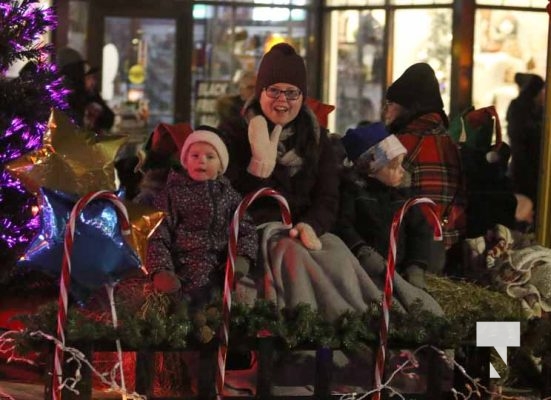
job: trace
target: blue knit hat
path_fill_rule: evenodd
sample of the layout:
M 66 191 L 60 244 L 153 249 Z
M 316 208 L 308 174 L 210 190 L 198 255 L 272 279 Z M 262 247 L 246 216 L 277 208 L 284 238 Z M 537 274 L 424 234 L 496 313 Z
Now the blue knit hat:
M 345 135 L 341 140 L 346 150 L 348 159 L 351 161 L 355 161 L 362 154 L 370 148 L 381 141 L 385 138 L 390 135 L 383 123 L 377 122 L 355 128 L 348 129 Z
M 356 128 L 348 129 L 345 135 L 341 140 L 346 150 L 348 159 L 355 162 L 360 158 L 370 160 L 371 168 L 374 171 L 384 166 L 393 159 L 399 155 L 408 153 L 406 149 L 395 135 L 390 134 L 382 122 L 378 122 Z

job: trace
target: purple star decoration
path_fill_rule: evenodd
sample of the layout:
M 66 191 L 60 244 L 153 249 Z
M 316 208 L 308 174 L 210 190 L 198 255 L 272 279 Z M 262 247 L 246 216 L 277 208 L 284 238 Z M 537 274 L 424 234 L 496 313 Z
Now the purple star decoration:
M 62 78 L 55 66 L 46 61 L 52 51 L 52 46 L 41 42 L 43 34 L 55 28 L 57 21 L 53 9 L 45 7 L 35 0 L 0 0 L 0 80 L 0 173 L 0 258 L 4 261 L 13 260 L 34 235 L 39 225 L 36 209 L 37 200 L 23 188 L 20 182 L 9 175 L 4 168 L 5 164 L 40 146 L 52 108 L 66 110 L 68 106 L 66 100 L 68 90 L 64 88 Z M 27 61 L 25 72 L 14 78 L 7 78 L 6 71 L 17 60 Z M 0 271 L 6 264 L 0 267 Z

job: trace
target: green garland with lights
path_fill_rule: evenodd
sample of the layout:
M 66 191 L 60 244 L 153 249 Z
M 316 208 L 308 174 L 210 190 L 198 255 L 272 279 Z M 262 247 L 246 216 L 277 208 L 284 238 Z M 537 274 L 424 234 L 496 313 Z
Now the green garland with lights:
M 87 313 L 77 306 L 69 307 L 66 337 L 69 342 L 113 342 L 114 337 L 120 338 L 123 345 L 129 348 L 149 348 L 184 349 L 194 343 L 211 341 L 221 325 L 220 303 L 209 305 L 201 312 L 190 315 L 185 303 L 177 301 L 168 296 L 150 292 L 138 312 L 128 312 L 123 304 L 118 304 L 119 328 L 114 330 L 109 318 L 94 318 L 94 314 Z M 457 282 L 444 278 L 430 277 L 429 282 L 429 291 L 443 307 L 447 317 L 439 317 L 415 307 L 407 315 L 392 308 L 390 317 L 389 344 L 402 347 L 429 344 L 442 348 L 454 348 L 461 343 L 475 338 L 476 321 L 501 320 L 522 321 L 522 326 L 526 325 L 519 302 L 501 294 L 468 282 Z M 230 329 L 230 341 L 236 343 L 254 339 L 261 333 L 268 333 L 277 338 L 282 347 L 290 349 L 307 346 L 312 347 L 328 347 L 354 351 L 377 343 L 381 317 L 380 304 L 373 303 L 363 313 L 345 312 L 332 323 L 324 320 L 310 306 L 303 304 L 291 309 L 278 310 L 274 303 L 264 300 L 257 300 L 252 307 L 237 303 L 232 306 Z M 52 301 L 39 309 L 37 313 L 18 317 L 27 326 L 19 341 L 21 346 L 26 347 L 34 343 L 29 333 L 39 330 L 55 335 L 56 326 L 57 302 Z

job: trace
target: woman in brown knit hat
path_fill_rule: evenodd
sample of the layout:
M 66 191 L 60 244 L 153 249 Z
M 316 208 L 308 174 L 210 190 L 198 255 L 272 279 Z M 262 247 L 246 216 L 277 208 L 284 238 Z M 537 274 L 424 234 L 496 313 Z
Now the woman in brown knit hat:
M 228 131 L 230 159 L 227 174 L 235 188 L 244 195 L 264 187 L 271 187 L 280 192 L 288 201 L 294 225 L 290 230 L 283 229 L 281 222 L 280 210 L 276 201 L 267 197 L 256 200 L 249 209 L 254 221 L 262 227 L 261 242 L 262 259 L 257 266 L 258 273 L 264 278 L 264 297 L 277 303 L 279 308 L 296 306 L 301 303 L 308 304 L 327 320 L 334 320 L 346 311 L 364 311 L 371 302 L 380 300 L 381 292 L 341 239 L 330 233 L 336 220 L 339 200 L 339 180 L 337 163 L 326 130 L 320 126 L 315 116 L 305 103 L 307 92 L 307 75 L 304 61 L 289 44 L 279 43 L 265 54 L 258 68 L 255 96 L 245 107 L 245 117 L 249 127 L 240 131 Z

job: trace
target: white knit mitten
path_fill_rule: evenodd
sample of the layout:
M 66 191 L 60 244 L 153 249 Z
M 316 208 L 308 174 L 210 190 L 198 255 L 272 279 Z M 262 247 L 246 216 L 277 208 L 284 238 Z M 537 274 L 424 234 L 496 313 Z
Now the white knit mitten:
M 297 224 L 290 230 L 289 235 L 294 238 L 298 237 L 301 241 L 305 247 L 311 250 L 321 250 L 322 246 L 321 242 L 317 236 L 313 228 L 308 224 L 302 222 Z
M 277 149 L 280 135 L 282 129 L 281 125 L 276 125 L 270 135 L 268 129 L 267 122 L 264 117 L 259 115 L 252 118 L 249 123 L 248 128 L 248 134 L 249 142 L 251 147 L 252 157 L 248 167 L 248 172 L 255 176 L 262 178 L 267 178 L 272 172 L 275 166 L 277 155 Z

